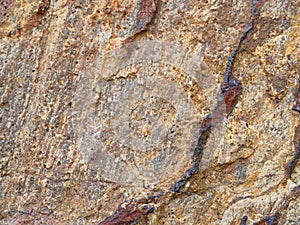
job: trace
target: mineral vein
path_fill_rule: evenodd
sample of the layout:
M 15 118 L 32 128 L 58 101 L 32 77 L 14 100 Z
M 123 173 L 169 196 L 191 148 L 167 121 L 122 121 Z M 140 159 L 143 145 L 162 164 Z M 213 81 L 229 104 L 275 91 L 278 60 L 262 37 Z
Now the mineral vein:
M 188 179 L 194 174 L 200 163 L 201 157 L 201 147 L 207 139 L 209 137 L 209 133 L 213 127 L 215 123 L 222 122 L 224 118 L 230 114 L 237 102 L 238 97 L 242 90 L 242 87 L 240 83 L 232 74 L 232 69 L 234 62 L 243 42 L 246 38 L 248 34 L 253 27 L 253 18 L 250 23 L 246 28 L 242 36 L 239 41 L 238 45 L 230 56 L 227 63 L 224 80 L 221 88 L 221 92 L 218 98 L 218 103 L 213 113 L 208 115 L 204 120 L 200 129 L 197 145 L 195 150 L 196 154 L 196 159 L 193 166 L 189 169 L 181 179 L 172 186 L 171 190 L 174 192 L 178 192 L 182 186 L 184 186 Z M 254 12 L 256 8 L 255 2 L 254 0 L 253 5 L 251 12 Z M 224 114 L 223 111 L 224 105 L 226 109 Z
M 181 179 L 172 185 L 171 189 L 172 193 L 177 192 L 185 185 L 188 180 L 196 171 L 200 163 L 202 150 L 202 147 L 205 143 L 208 137 L 211 130 L 216 123 L 222 122 L 225 117 L 229 115 L 232 111 L 237 102 L 239 96 L 242 90 L 241 84 L 232 74 L 232 69 L 234 62 L 243 42 L 253 27 L 253 22 L 254 20 L 253 17 L 250 23 L 244 31 L 242 36 L 239 41 L 238 45 L 230 56 L 227 63 L 224 80 L 221 89 L 221 91 L 218 97 L 218 101 L 217 105 L 212 114 L 209 114 L 202 122 L 195 150 L 195 161 L 192 167 L 188 169 Z M 154 212 L 154 208 L 149 205 L 146 208 L 151 210 L 141 211 L 137 209 L 139 208 L 129 205 L 124 209 L 120 208 L 111 216 L 107 218 L 98 225 L 105 225 L 130 224 L 136 221 L 146 214 Z M 255 12 L 257 4 L 257 0 L 253 0 L 252 3 L 253 5 L 251 11 L 252 15 Z M 224 105 L 225 107 L 225 114 L 224 111 Z

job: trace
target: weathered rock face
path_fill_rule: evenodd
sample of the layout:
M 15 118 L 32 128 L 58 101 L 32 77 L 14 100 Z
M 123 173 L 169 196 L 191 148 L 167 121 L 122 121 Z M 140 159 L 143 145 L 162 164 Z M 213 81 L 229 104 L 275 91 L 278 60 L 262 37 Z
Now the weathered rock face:
M 0 3 L 0 105 L 1 180 L 0 184 L 1 224 L 230 224 L 300 224 L 300 185 L 298 160 L 300 156 L 299 93 L 299 23 L 300 17 L 298 1 L 182 1 L 137 0 L 133 1 L 21 1 L 5 0 Z

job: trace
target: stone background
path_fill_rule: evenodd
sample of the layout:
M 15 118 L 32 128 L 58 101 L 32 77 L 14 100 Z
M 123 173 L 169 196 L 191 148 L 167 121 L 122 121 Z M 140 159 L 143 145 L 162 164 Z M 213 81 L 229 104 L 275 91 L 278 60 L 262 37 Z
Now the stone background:
M 0 224 L 100 224 L 178 224 L 300 224 L 300 181 L 299 177 L 300 137 L 299 114 L 300 109 L 299 64 L 299 42 L 300 24 L 299 1 L 281 0 L 241 1 L 209 0 L 193 1 L 141 0 L 113 1 L 46 0 L 36 1 L 0 0 L 0 151 L 1 155 L 0 198 Z M 229 58 L 237 48 L 238 52 L 231 68 L 233 76 L 240 82 L 242 89 L 236 104 L 228 105 L 226 109 L 219 108 L 221 88 Z M 171 188 L 195 162 L 194 152 L 202 122 L 213 112 L 221 117 L 212 118 L 212 129 L 203 146 L 200 163 L 196 171 L 175 194 Z M 252 21 L 253 26 L 239 47 L 239 41 Z

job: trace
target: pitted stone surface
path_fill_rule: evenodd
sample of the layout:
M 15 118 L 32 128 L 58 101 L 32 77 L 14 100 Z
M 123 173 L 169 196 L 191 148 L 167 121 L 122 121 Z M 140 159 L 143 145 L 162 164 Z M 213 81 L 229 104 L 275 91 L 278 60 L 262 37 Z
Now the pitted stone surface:
M 297 146 L 299 142 L 299 57 L 299 1 L 270 0 L 266 1 L 161 1 L 151 0 L 115 1 L 48 0 L 36 1 L 5 0 L 0 2 L 0 224 L 98 224 L 101 220 L 109 224 L 128 220 L 141 225 L 202 224 L 230 225 L 276 223 L 280 225 L 299 223 L 300 167 Z M 170 193 L 172 185 L 181 178 L 195 161 L 194 148 L 198 133 L 196 128 L 215 107 L 228 60 L 237 46 L 246 28 L 253 19 L 253 25 L 236 56 L 231 72 L 243 88 L 229 116 L 225 107 L 212 112 L 220 117 L 211 118 L 213 125 L 208 138 L 203 144 L 200 163 L 191 177 L 181 187 L 178 193 Z M 253 15 L 253 4 L 258 7 Z
M 217 86 L 207 66 L 201 62 L 201 56 L 188 54 L 186 49 L 164 43 L 147 41 L 124 46 L 102 56 L 103 60 L 96 61 L 89 72 L 90 80 L 78 88 L 77 101 L 74 113 L 79 113 L 75 124 L 78 140 L 83 157 L 107 180 L 141 186 L 148 185 L 161 184 L 166 181 L 180 177 L 193 162 L 194 150 L 196 146 L 200 123 L 208 113 L 212 104 L 208 99 L 216 99 Z

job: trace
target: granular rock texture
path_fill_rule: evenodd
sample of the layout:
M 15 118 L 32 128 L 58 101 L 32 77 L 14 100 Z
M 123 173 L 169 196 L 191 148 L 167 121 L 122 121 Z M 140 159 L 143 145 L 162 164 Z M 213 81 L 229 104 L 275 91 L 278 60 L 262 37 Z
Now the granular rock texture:
M 126 224 L 283 224 L 300 224 L 300 170 L 299 79 L 300 20 L 299 1 L 282 0 L 214 1 L 174 1 L 160 0 L 104 1 L 54 0 L 31 1 L 5 0 L 0 2 L 0 152 L 0 224 L 103 224 L 107 225 Z
M 180 177 L 190 165 L 199 129 L 199 124 L 215 102 L 211 101 L 216 98 L 216 83 L 213 79 L 206 65 L 199 63 L 198 55 L 191 55 L 184 49 L 164 43 L 149 41 L 145 41 L 132 44 L 128 44 L 121 48 L 114 51 L 109 55 L 105 55 L 103 59 L 98 61 L 86 70 L 87 79 L 78 85 L 76 100 L 73 111 L 76 115 L 75 131 L 80 150 L 85 152 L 86 160 L 90 163 L 90 168 L 100 173 L 105 179 L 123 184 L 129 184 L 142 187 L 152 185 L 162 186 L 164 182 L 170 183 L 170 177 Z

